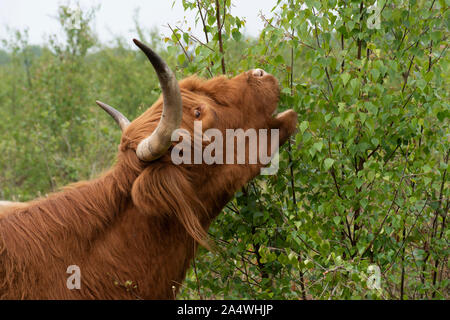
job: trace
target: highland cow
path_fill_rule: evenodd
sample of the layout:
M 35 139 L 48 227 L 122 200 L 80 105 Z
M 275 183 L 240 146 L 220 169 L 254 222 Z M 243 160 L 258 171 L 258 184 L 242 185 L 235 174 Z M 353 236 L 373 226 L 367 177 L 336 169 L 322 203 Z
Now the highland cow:
M 148 47 L 134 39 L 135 44 L 145 53 L 157 73 L 162 90 L 162 97 L 140 116 L 132 122 L 115 109 L 101 102 L 96 102 L 114 118 L 122 130 L 122 134 L 116 163 L 110 170 L 95 180 L 75 183 L 45 197 L 23 204 L 8 203 L 2 206 L 0 217 L 0 299 L 174 299 L 199 245 L 208 246 L 206 230 L 237 190 L 259 174 L 262 164 L 174 164 L 171 160 L 170 151 L 175 144 L 170 138 L 175 129 L 182 128 L 192 132 L 194 121 L 201 121 L 204 129 L 215 128 L 223 132 L 230 128 L 278 129 L 280 144 L 284 143 L 295 130 L 298 117 L 292 109 L 274 116 L 279 97 L 279 84 L 273 76 L 260 69 L 251 70 L 230 79 L 222 76 L 207 80 L 191 77 L 179 82 L 164 61 Z M 79 267 L 81 278 L 79 288 L 71 288 L 67 285 L 69 265 Z

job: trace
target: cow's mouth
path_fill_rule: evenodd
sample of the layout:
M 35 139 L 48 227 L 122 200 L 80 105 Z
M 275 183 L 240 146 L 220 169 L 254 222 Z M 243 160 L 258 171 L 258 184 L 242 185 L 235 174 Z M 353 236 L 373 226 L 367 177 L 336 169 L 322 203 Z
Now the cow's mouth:
M 286 141 L 288 137 L 292 135 L 295 131 L 298 119 L 297 113 L 293 109 L 289 109 L 278 113 L 276 109 L 272 114 L 272 121 L 271 128 L 275 128 L 280 129 L 280 144 L 282 144 Z
M 277 110 L 273 113 L 273 117 L 276 119 L 280 119 L 281 118 L 286 114 L 294 111 L 293 109 L 289 109 L 287 110 L 286 110 L 282 112 L 278 113 Z
M 290 113 L 294 111 L 293 109 L 289 109 L 281 112 L 280 113 L 276 107 L 275 110 L 272 112 L 271 117 L 275 119 L 279 119 L 278 120 L 282 118 L 288 113 Z

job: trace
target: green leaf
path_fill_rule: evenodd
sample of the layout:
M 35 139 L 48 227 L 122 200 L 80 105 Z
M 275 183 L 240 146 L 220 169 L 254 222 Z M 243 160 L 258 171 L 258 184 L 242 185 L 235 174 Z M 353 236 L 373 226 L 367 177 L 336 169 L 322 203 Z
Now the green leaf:
M 345 87 L 348 82 L 351 76 L 349 75 L 351 74 L 346 73 L 342 73 L 340 76 L 343 82 L 343 84 Z
M 351 80 L 350 83 L 351 88 L 354 90 L 358 89 L 360 85 L 360 80 L 356 78 L 355 78 Z
M 423 91 L 424 88 L 426 87 L 427 83 L 425 80 L 421 79 L 420 79 L 416 81 L 416 85 Z
M 282 64 L 284 63 L 284 59 L 281 55 L 277 55 L 274 60 L 274 61 L 277 65 Z
M 183 33 L 183 39 L 187 45 L 189 42 L 189 34 L 187 33 Z
M 372 80 L 375 82 L 377 81 L 380 74 L 379 70 L 375 69 L 372 69 L 370 72 L 372 76 Z
M 309 122 L 307 121 L 302 121 L 302 122 L 299 127 L 300 130 L 302 134 L 303 134 L 308 127 L 309 126 Z
M 186 60 L 186 56 L 183 54 L 179 54 L 178 56 L 178 60 L 177 58 L 179 65 L 183 65 L 183 64 Z
M 319 68 L 314 67 L 312 70 L 311 74 L 312 78 L 316 79 L 320 79 L 319 78 L 321 74 L 321 72 Z
M 242 36 L 240 32 L 239 33 L 239 29 L 235 28 L 232 31 L 232 36 L 235 41 L 239 41 L 241 40 L 241 36 Z
M 359 178 L 358 178 L 356 179 L 355 180 L 355 184 L 357 188 L 360 188 L 362 186 L 363 182 L 363 180 Z
M 368 201 L 366 198 L 364 198 L 360 200 L 360 202 L 361 206 L 365 209 L 367 207 Z
M 334 163 L 336 161 L 330 158 L 326 158 L 328 159 L 325 159 L 324 164 L 324 168 L 325 170 L 329 170 L 332 166 Z
M 320 152 L 322 150 L 323 146 L 323 142 L 319 141 L 321 142 L 317 142 L 313 144 L 313 148 L 317 151 Z
M 334 217 L 333 218 L 333 222 L 337 225 L 339 225 L 341 220 L 340 216 L 336 216 Z

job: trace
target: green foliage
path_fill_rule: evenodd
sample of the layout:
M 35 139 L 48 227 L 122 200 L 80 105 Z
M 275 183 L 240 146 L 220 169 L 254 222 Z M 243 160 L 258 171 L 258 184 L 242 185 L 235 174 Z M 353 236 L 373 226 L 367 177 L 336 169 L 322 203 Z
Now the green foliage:
M 262 68 L 278 77 L 283 90 L 279 109 L 295 108 L 299 115 L 298 132 L 280 153 L 280 169 L 277 175 L 260 177 L 241 190 L 208 230 L 216 248 L 211 252 L 201 249 L 181 291 L 180 298 L 283 299 L 448 299 L 448 229 L 446 222 L 449 205 L 448 161 L 449 153 L 449 118 L 448 1 L 378 1 L 378 9 L 372 11 L 375 1 L 325 0 L 291 1 L 277 0 L 269 16 L 261 16 L 266 25 L 256 40 L 243 35 L 245 19 L 231 15 L 231 0 L 181 0 L 185 10 L 197 11 L 196 23 L 205 31 L 200 35 L 191 34 L 193 25 L 173 26 L 158 49 L 180 77 L 196 73 L 207 78 L 224 73 L 231 76 L 253 68 Z M 0 196 L 7 199 L 18 198 L 27 200 L 70 182 L 91 177 L 111 165 L 119 134 L 113 123 L 93 105 L 96 98 L 115 105 L 132 118 L 151 105 L 159 93 L 156 79 L 150 68 L 143 68 L 144 58 L 128 48 L 121 38 L 110 48 L 99 45 L 89 26 L 95 11 L 84 14 L 80 30 L 67 29 L 64 23 L 70 19 L 71 12 L 61 6 L 60 21 L 67 38 L 62 45 L 53 37 L 47 47 L 33 48 L 28 45 L 26 32 L 17 32 L 7 44 L 7 51 L 0 51 L 0 131 L 3 135 L 0 144 Z M 159 42 L 157 33 L 144 31 L 137 26 L 137 34 L 154 46 Z M 370 285 L 379 275 L 380 287 Z
M 259 178 L 241 191 L 211 228 L 210 232 L 218 247 L 217 252 L 203 254 L 196 260 L 196 268 L 188 278 L 182 297 L 248 298 L 305 299 L 446 298 L 447 294 L 448 231 L 445 220 L 448 210 L 448 188 L 447 169 L 449 146 L 448 113 L 448 60 L 445 54 L 448 46 L 445 3 L 396 1 L 379 5 L 381 12 L 379 29 L 368 29 L 367 19 L 371 16 L 367 9 L 375 1 L 278 1 L 271 17 L 261 17 L 267 24 L 256 42 L 242 39 L 232 32 L 236 20 L 225 20 L 225 60 L 228 74 L 234 74 L 243 70 L 260 67 L 276 75 L 282 85 L 281 109 L 293 107 L 299 114 L 299 129 L 289 148 L 283 152 L 281 166 L 277 176 Z M 195 56 L 191 65 L 186 67 L 188 73 L 205 61 L 214 61 L 214 68 L 218 63 L 218 29 L 215 20 L 215 1 L 182 1 L 187 9 L 209 8 L 202 11 L 213 52 Z M 378 266 L 382 283 L 379 290 L 368 288 L 369 266 Z M 237 62 L 229 52 L 233 42 L 241 42 Z M 196 42 L 195 51 L 203 50 L 204 44 Z

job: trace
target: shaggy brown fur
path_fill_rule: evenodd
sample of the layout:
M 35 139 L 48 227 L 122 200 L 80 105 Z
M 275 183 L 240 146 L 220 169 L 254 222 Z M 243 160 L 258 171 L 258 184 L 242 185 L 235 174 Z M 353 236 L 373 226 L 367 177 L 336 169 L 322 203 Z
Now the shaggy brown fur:
M 0 217 L 4 211 L 5 213 L 6 211 L 6 210 L 11 208 L 14 207 L 22 207 L 27 205 L 19 202 L 4 201 L 0 201 Z
M 162 99 L 159 99 L 152 107 L 132 122 L 122 135 L 117 161 L 113 168 L 96 180 L 73 184 L 59 192 L 23 205 L 14 205 L 4 208 L 0 218 L 0 299 L 173 299 L 181 284 L 199 243 L 206 244 L 206 230 L 235 192 L 259 173 L 261 165 L 174 165 L 170 158 L 170 150 L 162 158 L 150 163 L 139 161 L 135 153 L 136 145 L 155 129 L 162 111 Z M 194 120 L 203 120 L 203 129 L 216 128 L 224 132 L 226 128 L 279 128 L 281 144 L 295 131 L 297 116 L 292 110 L 276 118 L 271 116 L 277 105 L 279 92 L 277 80 L 269 74 L 259 79 L 248 72 L 231 79 L 220 77 L 207 81 L 192 77 L 180 82 L 183 104 L 183 127 L 192 132 Z M 69 290 L 65 285 L 69 276 L 66 272 L 68 265 L 78 265 L 81 271 L 81 289 Z M 195 110 L 201 111 L 200 119 L 195 119 Z

